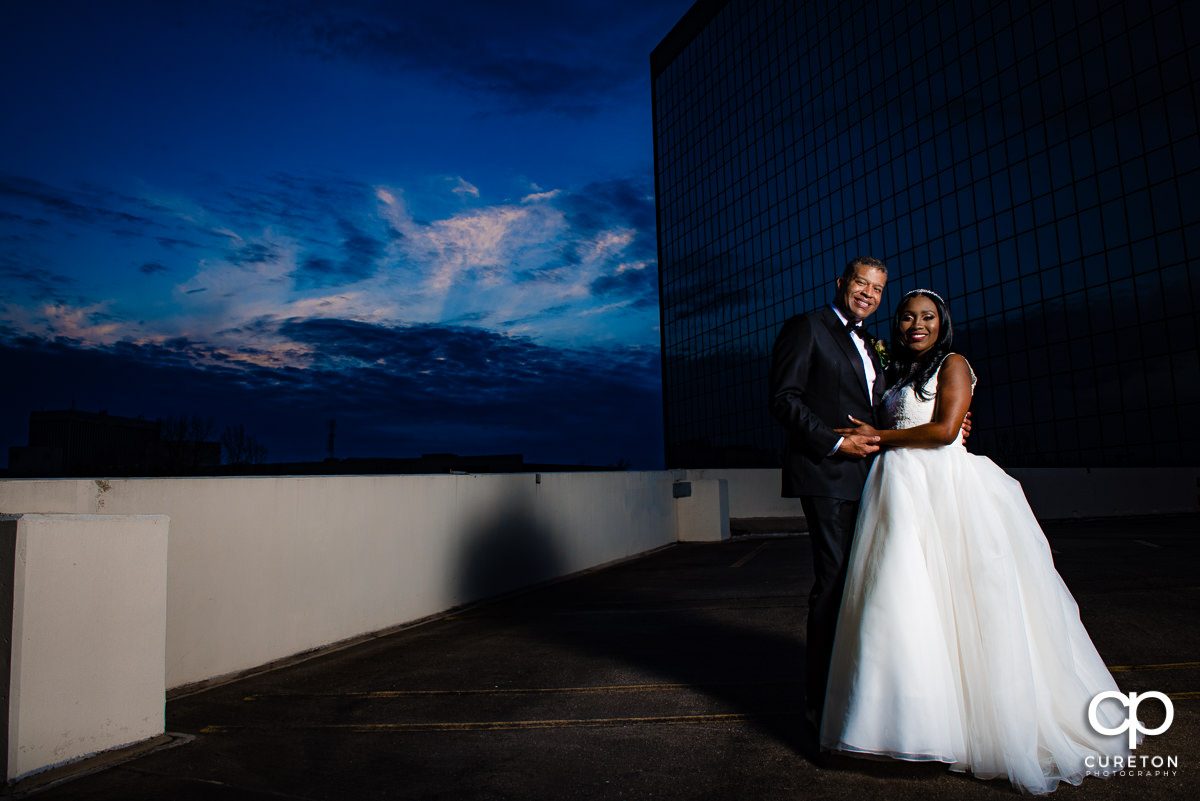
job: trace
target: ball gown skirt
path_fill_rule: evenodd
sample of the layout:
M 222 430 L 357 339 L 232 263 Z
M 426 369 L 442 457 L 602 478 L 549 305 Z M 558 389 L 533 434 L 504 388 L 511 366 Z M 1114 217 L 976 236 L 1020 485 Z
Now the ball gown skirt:
M 863 755 L 941 761 L 982 778 L 1006 777 L 1021 791 L 1038 794 L 1052 791 L 1060 780 L 1079 785 L 1099 754 L 1129 756 L 1127 735 L 1101 736 L 1092 729 L 1086 712 L 1094 695 L 1117 687 L 1079 619 L 1078 607 L 1055 568 L 1050 549 L 1018 482 L 985 457 L 971 454 L 958 444 L 932 449 L 893 449 L 877 458 L 867 479 L 852 548 L 833 652 L 821 733 L 822 747 Z M 1110 729 L 1122 724 L 1124 708 L 1108 700 L 1099 707 L 1101 721 Z

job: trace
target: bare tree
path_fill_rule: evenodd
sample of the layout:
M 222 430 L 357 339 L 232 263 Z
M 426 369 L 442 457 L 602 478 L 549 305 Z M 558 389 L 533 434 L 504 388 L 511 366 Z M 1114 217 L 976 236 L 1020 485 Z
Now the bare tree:
M 259 443 L 255 436 L 247 433 L 243 424 L 239 424 L 235 426 L 226 426 L 220 440 L 224 450 L 225 461 L 229 464 L 237 465 L 260 464 L 265 460 L 267 453 L 267 448 Z
M 169 473 L 186 474 L 196 474 L 205 464 L 219 462 L 219 455 L 212 457 L 217 446 L 213 439 L 215 425 L 212 419 L 194 415 L 167 416 L 162 422 L 160 435 L 163 451 L 163 468 Z
M 207 441 L 212 435 L 215 427 L 212 418 L 203 418 L 198 415 L 167 416 L 162 422 L 161 437 L 164 442 Z

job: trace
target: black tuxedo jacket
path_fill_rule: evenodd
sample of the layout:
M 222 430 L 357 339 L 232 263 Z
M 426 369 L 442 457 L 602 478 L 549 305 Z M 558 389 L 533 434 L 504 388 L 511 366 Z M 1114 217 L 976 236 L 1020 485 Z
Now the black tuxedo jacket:
M 773 349 L 770 379 L 770 410 L 787 431 L 787 444 L 783 459 L 782 490 L 783 497 L 814 496 L 858 500 L 873 460 L 828 455 L 840 437 L 833 429 L 852 426 L 847 415 L 879 427 L 878 408 L 867 389 L 861 358 L 849 334 L 832 308 L 825 308 L 789 319 L 780 330 Z M 882 365 L 873 350 L 871 354 L 876 372 L 874 399 L 881 399 L 885 386 Z

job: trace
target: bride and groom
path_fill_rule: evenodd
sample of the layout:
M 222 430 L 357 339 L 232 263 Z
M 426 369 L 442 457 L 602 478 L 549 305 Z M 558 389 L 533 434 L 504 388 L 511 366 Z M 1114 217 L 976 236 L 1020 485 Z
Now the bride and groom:
M 1092 756 L 1130 754 L 1120 736 L 1100 736 L 1087 722 L 1091 698 L 1116 686 L 1079 619 L 1077 605 L 1053 566 L 1051 551 L 1018 483 L 987 458 L 969 453 L 961 446 L 976 377 L 964 356 L 951 352 L 952 324 L 944 301 L 934 291 L 914 290 L 903 297 L 891 322 L 891 364 L 885 376 L 882 347 L 861 326 L 879 306 L 888 275 L 884 263 L 862 256 L 852 260 L 838 280 L 832 305 L 788 320 L 780 331 L 772 353 L 770 411 L 788 432 L 783 468 L 783 496 L 799 497 L 808 523 L 815 578 L 809 601 L 806 649 L 807 717 L 818 731 L 822 749 L 855 755 L 944 762 L 982 778 L 1006 777 L 1021 791 L 1047 794 L 1061 781 L 1080 784 Z M 1110 730 L 1121 723 L 1116 709 L 1097 710 Z

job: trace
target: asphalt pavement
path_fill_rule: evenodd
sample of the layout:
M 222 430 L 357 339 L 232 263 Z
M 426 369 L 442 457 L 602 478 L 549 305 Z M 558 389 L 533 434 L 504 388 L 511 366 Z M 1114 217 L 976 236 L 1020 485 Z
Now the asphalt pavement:
M 514 799 L 547 801 L 629 799 L 969 799 L 1016 796 L 1006 781 L 979 781 L 936 764 L 821 757 L 802 715 L 804 624 L 812 561 L 806 536 L 740 536 L 721 544 L 683 544 L 312 657 L 293 665 L 169 699 L 166 710 L 168 736 L 138 751 L 109 755 L 81 773 L 47 776 L 9 789 L 10 794 L 54 801 L 289 799 Z M 1195 795 L 1200 771 L 1200 577 L 1200 517 L 1190 516 L 1045 524 L 1058 568 L 1080 605 L 1082 619 L 1123 691 L 1161 691 L 1171 696 L 1175 719 L 1167 731 L 1146 741 L 1136 753 L 1146 764 L 1127 775 L 1060 786 L 1054 797 L 1067 799 L 1172 798 Z M 1163 721 L 1163 708 L 1148 702 L 1138 714 L 1151 727 Z

